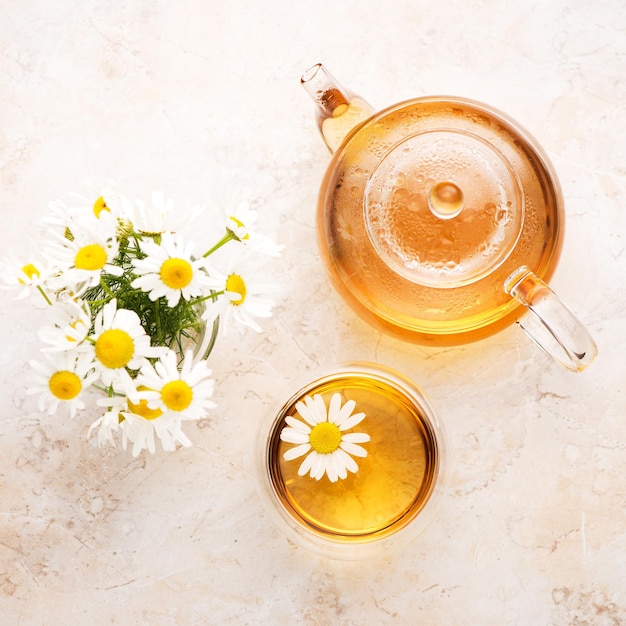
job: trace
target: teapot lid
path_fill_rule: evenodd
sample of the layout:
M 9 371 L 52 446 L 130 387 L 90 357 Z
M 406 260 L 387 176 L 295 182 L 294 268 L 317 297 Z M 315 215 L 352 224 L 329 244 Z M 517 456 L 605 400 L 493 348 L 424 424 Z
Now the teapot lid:
M 368 234 L 381 259 L 396 272 L 412 282 L 431 287 L 456 287 L 476 281 L 495 270 L 508 256 L 520 237 L 524 215 L 524 199 L 519 178 L 513 167 L 495 145 L 466 129 L 441 127 L 416 133 L 402 139 L 385 153 L 368 178 L 364 192 L 365 221 Z

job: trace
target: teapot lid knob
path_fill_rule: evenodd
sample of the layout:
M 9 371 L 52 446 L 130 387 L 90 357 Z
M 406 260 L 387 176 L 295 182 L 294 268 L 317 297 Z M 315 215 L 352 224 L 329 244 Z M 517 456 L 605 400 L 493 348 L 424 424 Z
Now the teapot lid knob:
M 446 181 L 442 181 L 432 186 L 428 195 L 428 205 L 432 214 L 441 219 L 447 220 L 456 217 L 463 210 L 464 202 L 464 198 L 463 193 L 459 186 L 452 182 Z

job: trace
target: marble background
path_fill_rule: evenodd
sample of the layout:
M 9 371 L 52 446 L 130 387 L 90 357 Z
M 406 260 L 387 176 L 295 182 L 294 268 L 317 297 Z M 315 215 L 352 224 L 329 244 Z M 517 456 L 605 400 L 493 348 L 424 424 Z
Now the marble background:
M 212 356 L 219 406 L 209 418 L 186 428 L 194 447 L 135 458 L 120 448 L 97 449 L 84 441 L 87 420 L 42 416 L 27 391 L 27 360 L 37 355 L 41 311 L 0 291 L 0 623 L 9 626 L 95 624 L 257 624 L 600 625 L 626 624 L 626 318 L 626 5 L 620 0 L 498 0 L 297 1 L 104 0 L 4 1 L 0 6 L 0 244 L 3 252 L 23 248 L 50 200 L 113 181 L 119 192 L 144 199 L 159 188 L 182 206 L 200 203 L 225 209 L 247 199 L 260 211 L 263 231 L 287 247 L 272 271 L 281 288 L 277 308 L 260 335 L 229 336 Z M 481 100 L 511 114 L 542 142 L 559 174 L 567 204 L 567 232 L 561 261 L 551 285 L 587 323 L 599 346 L 600 356 L 588 371 L 574 375 L 553 365 L 515 326 L 481 343 L 446 349 L 413 347 L 378 333 L 357 319 L 328 284 L 314 241 L 314 204 L 329 157 L 312 122 L 312 106 L 298 80 L 303 70 L 319 61 L 378 108 L 420 94 L 454 94 Z M 291 544 L 266 514 L 252 480 L 252 454 L 259 424 L 283 398 L 289 383 L 320 367 L 355 359 L 377 361 L 406 373 L 426 390 L 446 427 L 451 447 L 451 487 L 435 523 L 405 551 L 369 563 L 326 561 Z

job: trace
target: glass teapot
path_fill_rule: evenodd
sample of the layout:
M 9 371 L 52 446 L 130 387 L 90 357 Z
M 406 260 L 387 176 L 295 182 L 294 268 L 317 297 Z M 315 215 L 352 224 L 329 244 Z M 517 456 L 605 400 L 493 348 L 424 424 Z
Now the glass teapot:
M 334 286 L 359 316 L 380 330 L 408 341 L 429 345 L 457 345 L 489 336 L 516 321 L 546 351 L 569 370 L 581 371 L 593 361 L 598 350 L 587 330 L 546 284 L 554 272 L 562 246 L 564 215 L 562 193 L 553 167 L 537 142 L 512 119 L 484 104 L 458 97 L 422 97 L 396 104 L 377 113 L 364 100 L 342 87 L 320 63 L 305 71 L 300 81 L 317 104 L 317 123 L 332 157 L 320 190 L 317 214 L 318 247 Z

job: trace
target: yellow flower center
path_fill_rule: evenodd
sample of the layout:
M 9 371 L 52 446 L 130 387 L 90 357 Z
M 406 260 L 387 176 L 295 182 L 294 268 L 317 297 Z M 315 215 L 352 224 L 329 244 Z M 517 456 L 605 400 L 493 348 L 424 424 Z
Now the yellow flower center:
M 31 262 L 22 267 L 21 271 L 31 280 L 35 277 L 39 277 L 40 273 L 38 269 Z M 18 279 L 21 284 L 27 284 L 22 279 Z
M 106 367 L 111 369 L 115 369 L 123 367 L 130 361 L 134 353 L 134 343 L 132 337 L 126 332 L 120 329 L 110 329 L 103 332 L 96 341 L 95 348 L 96 355 L 100 362 Z
M 168 258 L 162 265 L 160 271 L 160 277 L 163 283 L 168 287 L 174 289 L 182 289 L 188 285 L 191 281 L 193 276 L 193 269 L 191 265 L 187 260 L 178 258 Z
M 162 415 L 162 410 L 158 408 L 154 409 L 149 408 L 147 400 L 141 399 L 137 405 L 129 401 L 128 402 L 129 411 L 147 420 L 152 420 L 156 419 Z
M 79 326 L 83 326 L 84 327 L 86 326 L 84 322 L 84 321 L 79 319 L 69 324 L 70 328 L 76 331 L 78 330 Z M 72 335 L 66 335 L 65 338 L 68 342 L 77 342 L 76 338 L 71 336 Z
M 311 431 L 309 435 L 310 444 L 315 451 L 321 454 L 329 454 L 338 449 L 341 442 L 341 433 L 339 427 L 332 423 L 326 421 L 316 424 Z
M 247 292 L 246 285 L 243 278 L 239 275 L 233 273 L 228 276 L 225 287 L 226 291 L 236 293 L 240 295 L 240 298 L 235 300 L 231 300 L 231 304 L 238 306 L 242 304 L 246 298 Z
M 230 216 L 230 219 L 234 222 L 236 226 L 240 228 L 245 226 L 243 222 L 242 222 L 234 216 Z M 250 235 L 246 232 L 241 239 L 241 240 L 245 240 L 249 239 Z
M 107 259 L 107 254 L 105 249 L 99 244 L 88 244 L 88 245 L 81 247 L 76 254 L 74 264 L 76 268 L 90 271 L 102 269 L 106 263 Z
M 111 212 L 109 208 L 106 204 L 106 202 L 101 195 L 95 202 L 93 208 L 93 212 L 98 219 L 103 211 Z
M 161 398 L 165 406 L 169 409 L 175 411 L 182 411 L 189 407 L 193 398 L 193 390 L 185 381 L 179 380 L 175 380 L 167 383 L 161 388 Z
M 48 383 L 51 393 L 57 398 L 61 400 L 67 401 L 71 400 L 79 395 L 82 388 L 81 378 L 73 372 L 65 370 L 61 370 L 54 373 L 50 378 Z

